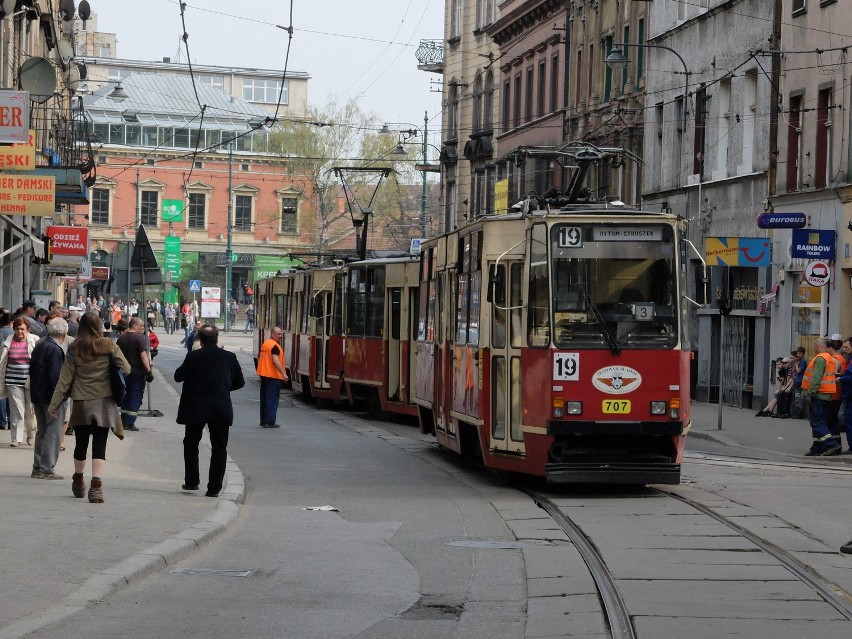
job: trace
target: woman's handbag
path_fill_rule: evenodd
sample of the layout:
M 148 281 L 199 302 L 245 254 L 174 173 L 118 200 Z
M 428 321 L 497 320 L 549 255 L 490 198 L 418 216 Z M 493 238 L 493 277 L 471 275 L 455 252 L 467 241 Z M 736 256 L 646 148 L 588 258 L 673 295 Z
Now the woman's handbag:
M 117 362 L 114 355 L 110 354 L 109 359 L 109 367 L 112 396 L 117 405 L 121 405 L 124 399 L 126 391 L 126 382 L 123 372 Z

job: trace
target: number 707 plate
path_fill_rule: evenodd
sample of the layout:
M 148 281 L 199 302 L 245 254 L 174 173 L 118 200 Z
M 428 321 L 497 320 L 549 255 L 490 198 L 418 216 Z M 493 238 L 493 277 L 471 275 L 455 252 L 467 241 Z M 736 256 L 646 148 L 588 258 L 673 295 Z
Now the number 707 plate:
M 631 412 L 631 400 L 603 400 L 602 405 L 602 412 L 606 414 L 627 414 Z

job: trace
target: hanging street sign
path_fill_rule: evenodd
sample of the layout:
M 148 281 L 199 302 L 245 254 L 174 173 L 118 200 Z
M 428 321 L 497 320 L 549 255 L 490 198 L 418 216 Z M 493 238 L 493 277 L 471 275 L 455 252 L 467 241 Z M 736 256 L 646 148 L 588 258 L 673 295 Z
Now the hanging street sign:
M 807 222 L 807 216 L 803 213 L 762 213 L 757 216 L 757 226 L 762 229 L 791 228 L 795 229 L 804 227 Z
M 826 261 L 820 260 L 816 260 L 808 263 L 805 269 L 804 274 L 805 280 L 812 286 L 823 286 L 830 281 L 831 273 L 830 265 Z
M 792 238 L 791 257 L 798 258 L 829 260 L 835 260 L 835 230 L 807 229 L 798 229 L 792 231 Z
M 766 238 L 711 237 L 707 237 L 706 242 L 706 262 L 708 266 L 768 267 L 771 262 L 770 240 Z
M 51 251 L 53 255 L 67 255 L 88 257 L 89 253 L 89 231 L 88 227 L 58 226 L 51 225 L 46 228 L 45 234 L 51 238 Z
M 28 139 L 30 119 L 29 92 L 2 89 L 0 93 L 0 143 L 26 143 Z
M 184 200 L 180 199 L 164 199 L 162 205 L 162 221 L 167 222 L 182 222 L 184 219 Z

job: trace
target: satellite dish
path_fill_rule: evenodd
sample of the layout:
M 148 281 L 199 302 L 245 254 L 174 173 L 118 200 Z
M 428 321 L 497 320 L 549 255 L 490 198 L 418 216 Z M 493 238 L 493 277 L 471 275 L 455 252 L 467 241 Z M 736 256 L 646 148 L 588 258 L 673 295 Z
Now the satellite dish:
M 74 56 L 74 49 L 72 44 L 66 40 L 59 40 L 57 43 L 57 49 L 62 70 L 67 70 L 70 62 Z
M 54 68 L 46 58 L 34 56 L 29 58 L 21 65 L 19 75 L 21 89 L 30 93 L 30 99 L 39 103 L 44 103 L 53 96 L 56 88 L 56 76 Z
M 78 15 L 81 20 L 85 22 L 90 18 L 91 12 L 90 6 L 88 0 L 82 0 L 78 7 Z
M 73 0 L 60 0 L 59 5 L 60 12 L 62 15 L 62 19 L 67 22 L 73 20 L 74 16 L 76 10 L 75 5 Z
M 73 64 L 69 66 L 68 70 L 63 73 L 63 82 L 72 92 L 78 89 L 81 80 L 79 68 Z

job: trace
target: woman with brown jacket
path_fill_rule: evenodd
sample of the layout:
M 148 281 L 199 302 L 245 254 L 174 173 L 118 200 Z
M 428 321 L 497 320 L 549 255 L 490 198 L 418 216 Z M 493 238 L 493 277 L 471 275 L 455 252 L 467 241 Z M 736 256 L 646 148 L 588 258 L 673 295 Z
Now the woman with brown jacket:
M 82 498 L 86 490 L 84 474 L 90 436 L 92 440 L 92 479 L 88 494 L 89 502 L 100 503 L 104 502 L 101 479 L 109 430 L 113 430 L 119 439 L 123 439 L 123 430 L 118 407 L 112 395 L 110 369 L 110 356 L 114 357 L 124 374 L 130 373 L 130 366 L 113 339 L 103 336 L 103 325 L 97 313 L 88 312 L 81 318 L 77 337 L 69 348 L 48 411 L 54 415 L 68 394 L 73 401 L 69 425 L 73 427 L 76 440 L 74 451 L 74 474 L 72 478 L 72 491 L 75 497 Z

